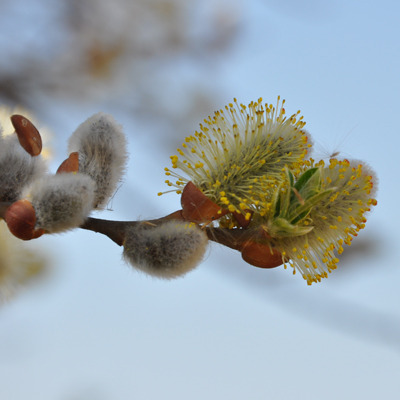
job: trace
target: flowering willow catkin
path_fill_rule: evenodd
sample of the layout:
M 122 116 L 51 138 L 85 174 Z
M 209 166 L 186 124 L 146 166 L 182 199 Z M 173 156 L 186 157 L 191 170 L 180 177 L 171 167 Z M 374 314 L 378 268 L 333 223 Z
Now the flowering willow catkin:
M 95 181 L 96 186 L 93 204 L 93 208 L 100 210 L 105 208 L 109 200 L 114 193 L 122 177 L 127 160 L 126 139 L 121 126 L 117 124 L 113 116 L 101 112 L 92 116 L 79 126 L 69 139 L 69 143 L 68 150 L 69 154 L 75 152 L 79 152 L 79 172 L 89 176 Z
M 247 215 L 249 210 L 260 213 L 267 207 L 272 193 L 281 178 L 283 168 L 303 161 L 311 145 L 310 135 L 304 130 L 305 123 L 299 115 L 300 111 L 288 118 L 285 116 L 284 99 L 280 106 L 279 99 L 275 109 L 272 104 L 262 104 L 261 98 L 256 102 L 252 102 L 247 106 L 235 102 L 216 112 L 214 116 L 204 120 L 204 125 L 200 123 L 200 132 L 186 138 L 182 144 L 183 150 L 177 149 L 178 155 L 171 156 L 172 170 L 165 168 L 167 176 L 178 178 L 176 182 L 165 181 L 169 186 L 177 188 L 176 192 L 180 193 L 184 185 L 191 181 L 209 198 L 218 205 L 231 211 Z M 189 178 L 184 177 L 177 173 L 176 169 L 182 170 Z
M 312 159 L 302 167 L 303 176 L 317 167 L 321 172 L 320 181 L 309 179 L 312 184 L 307 189 L 312 192 L 312 196 L 318 197 L 320 192 L 329 194 L 322 196 L 309 208 L 307 207 L 306 194 L 299 191 L 298 196 L 303 197 L 304 206 L 299 203 L 299 208 L 305 209 L 302 218 L 291 220 L 281 223 L 279 232 L 270 227 L 276 219 L 276 208 L 272 207 L 265 216 L 256 218 L 253 222 L 253 226 L 260 226 L 269 236 L 267 241 L 269 246 L 279 251 L 282 256 L 282 263 L 293 268 L 293 273 L 299 272 L 309 285 L 327 277 L 329 273 L 336 269 L 339 261 L 334 251 L 339 255 L 344 251 L 343 245 L 351 245 L 352 241 L 365 226 L 366 216 L 377 203 L 374 197 L 377 190 L 377 179 L 370 167 L 365 165 L 360 161 L 355 161 L 331 159 L 327 167 L 322 160 L 315 165 Z M 293 227 L 299 228 L 299 235 L 292 234 Z M 291 196 L 297 201 L 296 196 Z
M 186 138 L 181 149 L 177 149 L 178 155 L 171 156 L 172 169 L 165 168 L 165 174 L 178 179 L 174 182 L 166 181 L 181 196 L 182 218 L 207 225 L 212 223 L 220 228 L 227 228 L 226 235 L 233 229 L 238 233 L 242 229 L 247 229 L 248 239 L 243 243 L 235 243 L 235 248 L 240 250 L 245 261 L 257 267 L 272 268 L 282 264 L 292 266 L 294 274 L 297 270 L 309 284 L 319 281 L 335 269 L 339 260 L 334 252 L 343 253 L 343 244 L 350 245 L 352 240 L 365 225 L 366 215 L 377 202 L 375 198 L 376 186 L 376 177 L 370 168 L 360 161 L 337 160 L 332 156 L 327 167 L 323 160 L 317 163 L 305 157 L 312 146 L 308 133 L 303 129 L 305 124 L 298 112 L 287 118 L 279 96 L 277 107 L 262 103 L 262 99 L 245 106 L 235 101 L 205 120 L 200 126 L 200 131 Z M 176 170 L 182 170 L 185 176 L 181 176 Z
M 134 267 L 150 275 L 161 278 L 170 279 L 181 276 L 192 270 L 199 264 L 203 257 L 206 249 L 208 240 L 206 233 L 193 223 L 186 223 L 178 221 L 170 221 L 158 226 L 154 226 L 144 223 L 127 228 L 124 244 L 124 258 Z

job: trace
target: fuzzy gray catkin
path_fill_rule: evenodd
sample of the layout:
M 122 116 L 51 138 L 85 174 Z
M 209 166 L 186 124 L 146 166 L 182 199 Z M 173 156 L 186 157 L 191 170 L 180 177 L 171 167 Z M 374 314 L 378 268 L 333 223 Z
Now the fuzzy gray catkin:
M 145 223 L 132 227 L 127 230 L 124 245 L 124 258 L 134 267 L 150 275 L 161 278 L 170 279 L 181 276 L 192 270 L 199 264 L 203 257 L 207 246 L 208 239 L 206 233 L 194 224 L 186 223 L 178 221 L 171 221 L 155 227 Z
M 68 149 L 69 153 L 75 152 L 79 152 L 79 172 L 88 175 L 94 180 L 96 184 L 93 208 L 99 210 L 104 209 L 117 188 L 125 169 L 127 158 L 126 139 L 121 126 L 117 124 L 113 116 L 101 112 L 92 116 L 79 126 L 69 139 L 69 144 Z
M 16 134 L 8 135 L 4 137 L 0 134 L 0 168 L 1 172 L 0 181 L 0 201 L 10 202 L 14 202 L 20 198 L 23 188 L 33 181 L 39 178 L 46 173 L 47 168 L 45 163 L 41 156 L 33 157 L 26 152 L 21 146 L 19 142 Z
M 49 176 L 36 181 L 24 190 L 23 197 L 30 201 L 36 213 L 36 223 L 35 228 L 41 228 L 50 233 L 57 233 L 75 228 L 81 225 L 88 216 L 91 211 L 94 197 L 95 183 L 90 177 L 78 173 L 74 174 L 61 174 Z

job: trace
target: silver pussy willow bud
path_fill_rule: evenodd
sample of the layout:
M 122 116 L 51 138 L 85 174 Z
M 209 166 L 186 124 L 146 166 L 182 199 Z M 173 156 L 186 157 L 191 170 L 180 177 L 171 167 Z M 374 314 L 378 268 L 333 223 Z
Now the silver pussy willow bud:
M 199 264 L 203 257 L 206 249 L 208 240 L 206 233 L 193 223 L 185 223 L 177 221 L 172 221 L 155 227 L 145 223 L 132 227 L 127 230 L 124 245 L 124 258 L 134 267 L 150 275 L 165 279 L 172 279 L 183 275 L 192 270 Z
M 93 209 L 104 209 L 117 188 L 124 172 L 127 160 L 126 139 L 121 126 L 119 126 L 112 116 L 102 113 L 97 113 L 82 123 L 72 135 L 69 140 L 68 153 L 79 152 L 79 172 L 89 176 L 96 182 L 95 195 L 93 205 Z
M 0 179 L 0 201 L 6 201 L 13 202 L 19 199 L 22 191 L 24 187 L 33 181 L 39 178 L 46 173 L 47 168 L 45 163 L 41 157 L 33 157 L 26 152 L 21 146 L 16 135 L 9 135 L 4 137 L 0 135 L 0 168 L 1 172 Z
M 23 191 L 23 196 L 30 201 L 36 213 L 36 223 L 35 228 L 41 228 L 50 233 L 57 233 L 75 228 L 81 225 L 88 216 L 91 211 L 94 197 L 95 183 L 91 178 L 85 175 L 77 173 L 78 174 L 63 174 L 48 176 L 36 181 Z

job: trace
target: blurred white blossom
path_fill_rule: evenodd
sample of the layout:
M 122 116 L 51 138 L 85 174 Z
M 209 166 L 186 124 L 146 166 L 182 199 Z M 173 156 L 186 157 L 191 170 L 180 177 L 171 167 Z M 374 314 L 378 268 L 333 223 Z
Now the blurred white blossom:
M 9 231 L 4 221 L 0 221 L 0 303 L 1 303 L 13 296 L 19 287 L 27 283 L 33 278 L 44 272 L 46 268 L 45 258 L 38 252 L 34 252 L 28 250 L 22 241 L 14 237 Z

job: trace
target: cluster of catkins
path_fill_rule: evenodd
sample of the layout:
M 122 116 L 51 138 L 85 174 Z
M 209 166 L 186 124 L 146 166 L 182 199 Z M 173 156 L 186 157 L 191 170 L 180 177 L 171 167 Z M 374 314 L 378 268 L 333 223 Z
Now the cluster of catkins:
M 61 233 L 81 226 L 93 210 L 101 210 L 106 207 L 123 175 L 127 160 L 126 139 L 121 126 L 109 115 L 98 112 L 79 126 L 69 139 L 68 152 L 69 156 L 60 166 L 55 174 L 49 173 L 46 165 L 40 154 L 42 147 L 40 134 L 33 124 L 26 118 L 20 115 L 12 115 L 11 120 L 15 130 L 15 134 L 5 136 L 0 134 L 0 164 L 2 172 L 0 179 L 0 202 L 7 207 L 4 218 L 11 233 L 23 240 L 31 240 L 44 234 Z M 195 267 L 202 258 L 207 244 L 207 236 L 197 225 L 180 221 L 170 221 L 158 226 L 153 224 L 139 223 L 126 228 L 124 244 L 124 256 L 126 260 L 139 269 L 152 275 L 169 278 L 181 275 Z
M 240 251 L 243 259 L 249 264 L 263 268 L 273 268 L 283 264 L 299 274 L 310 284 L 320 281 L 337 268 L 338 257 L 365 226 L 367 215 L 376 204 L 377 179 L 371 168 L 362 161 L 330 157 L 329 162 L 313 160 L 310 156 L 312 142 L 300 112 L 287 117 L 283 102 L 275 105 L 264 103 L 261 99 L 246 106 L 235 101 L 205 120 L 199 131 L 185 139 L 177 154 L 170 156 L 172 169 L 165 168 L 165 174 L 176 181 L 165 180 L 168 186 L 181 196 L 181 210 L 154 223 L 148 222 L 123 224 L 124 257 L 132 265 L 149 274 L 164 278 L 180 277 L 195 267 L 203 257 L 209 238 Z M 0 138 L 0 163 L 4 172 L 0 178 L 0 202 L 10 202 L 4 217 L 11 232 L 20 239 L 29 240 L 47 233 L 58 233 L 81 226 L 92 211 L 104 209 L 117 187 L 125 168 L 127 157 L 126 140 L 121 128 L 110 115 L 98 113 L 79 126 L 69 140 L 69 156 L 61 165 L 55 175 L 48 174 L 40 157 L 41 141 L 38 131 L 26 118 L 16 115 L 11 117 L 17 135 Z

